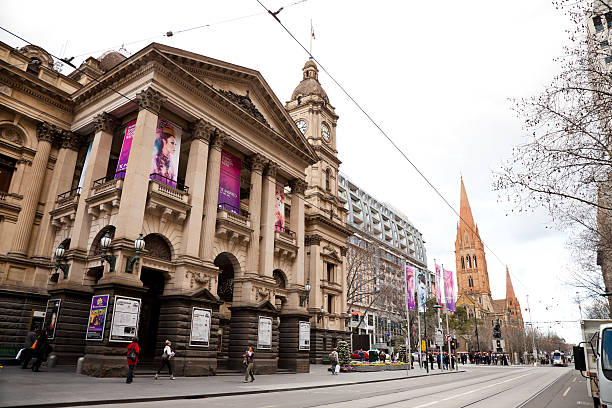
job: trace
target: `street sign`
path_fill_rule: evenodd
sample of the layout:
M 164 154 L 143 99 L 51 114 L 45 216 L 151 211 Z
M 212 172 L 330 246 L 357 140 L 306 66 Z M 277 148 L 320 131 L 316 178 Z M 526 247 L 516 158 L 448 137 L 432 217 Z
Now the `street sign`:
M 452 337 L 450 334 L 448 334 L 445 336 L 445 340 L 447 341 L 450 341 Z
M 444 341 L 442 329 L 436 329 L 436 337 L 435 341 L 438 346 L 443 345 Z

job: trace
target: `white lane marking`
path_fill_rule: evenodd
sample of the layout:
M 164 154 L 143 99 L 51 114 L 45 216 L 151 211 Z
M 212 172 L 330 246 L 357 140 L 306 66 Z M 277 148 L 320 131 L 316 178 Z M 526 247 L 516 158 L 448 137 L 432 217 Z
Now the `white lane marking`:
M 574 377 L 573 380 L 573 382 L 576 382 L 577 378 L 578 377 Z
M 422 408 L 437 404 L 441 402 L 453 399 L 479 391 L 489 388 L 511 381 L 533 374 L 535 374 L 531 372 L 512 378 L 499 382 L 483 387 L 476 389 L 471 390 L 460 394 L 454 395 L 449 397 L 434 401 L 414 407 L 415 408 Z
M 567 397 L 566 396 L 570 390 L 571 388 L 571 386 L 569 386 L 562 395 L 563 397 Z

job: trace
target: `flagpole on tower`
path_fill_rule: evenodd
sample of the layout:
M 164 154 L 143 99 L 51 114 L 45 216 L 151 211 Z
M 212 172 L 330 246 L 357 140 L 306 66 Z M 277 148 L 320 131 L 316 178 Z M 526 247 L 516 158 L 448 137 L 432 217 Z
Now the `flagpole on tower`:
M 314 28 L 313 30 L 312 18 L 310 21 L 311 25 L 310 40 L 309 54 L 312 59 L 312 40 L 315 39 Z

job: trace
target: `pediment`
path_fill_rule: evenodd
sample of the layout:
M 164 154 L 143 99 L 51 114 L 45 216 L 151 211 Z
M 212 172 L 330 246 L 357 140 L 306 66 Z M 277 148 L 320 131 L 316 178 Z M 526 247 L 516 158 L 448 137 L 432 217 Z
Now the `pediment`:
M 204 300 L 215 303 L 221 303 L 218 297 L 217 297 L 213 294 L 206 288 L 201 288 L 196 290 L 191 293 L 191 297 L 195 299 Z
M 297 127 L 289 114 L 263 77 L 258 71 L 200 55 L 176 48 L 153 43 L 153 47 L 186 72 L 209 86 L 230 104 L 238 108 L 254 119 L 262 126 L 272 131 L 303 153 L 313 163 L 318 162 L 317 154 Z
M 268 300 L 261 301 L 263 302 L 258 303 L 256 307 L 261 310 L 264 311 L 268 311 L 276 313 L 278 313 L 278 309 Z

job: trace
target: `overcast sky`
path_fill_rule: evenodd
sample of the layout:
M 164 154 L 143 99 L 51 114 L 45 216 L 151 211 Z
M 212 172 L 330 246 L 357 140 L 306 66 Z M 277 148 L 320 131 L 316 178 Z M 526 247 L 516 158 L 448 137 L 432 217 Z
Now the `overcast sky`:
M 507 201 L 498 203 L 498 194 L 492 190 L 492 173 L 525 135 L 508 99 L 537 94 L 560 68 L 552 59 L 562 55 L 570 22 L 547 0 L 516 0 L 511 3 L 479 0 L 464 2 L 441 0 L 435 2 L 286 0 L 261 0 L 270 9 L 286 8 L 277 16 L 308 47 L 311 18 L 314 26 L 313 54 L 405 152 L 455 208 L 459 208 L 460 177 L 462 173 L 472 209 L 481 237 L 501 259 L 501 263 L 490 251 L 486 252 L 493 298 L 505 298 L 505 263 L 510 269 L 526 322 L 531 319 L 525 309 L 528 294 L 534 322 L 579 319 L 574 289 L 566 285 L 570 256 L 566 247 L 567 233 L 553 230 L 544 211 L 527 215 L 512 213 Z M 77 66 L 89 55 L 97 57 L 106 50 L 123 48 L 128 55 L 155 41 L 255 69 L 261 72 L 281 101 L 286 102 L 302 76 L 301 69 L 308 56 L 254 0 L 187 2 L 149 1 L 145 3 L 108 1 L 87 7 L 87 3 L 71 1 L 61 3 L 10 1 L 0 3 L 0 24 L 56 55 L 72 57 Z M 435 260 L 455 269 L 454 247 L 457 217 L 341 91 L 322 71 L 319 77 L 339 115 L 337 131 L 341 170 L 367 192 L 403 211 L 424 236 L 430 270 Z M 579 340 L 578 322 L 561 324 L 538 324 L 543 331 L 554 330 L 573 343 Z M 18 48 L 26 44 L 2 32 L 0 40 Z M 165 37 L 162 33 L 210 24 L 211 26 Z M 255 16 L 223 23 L 215 23 L 255 14 Z

